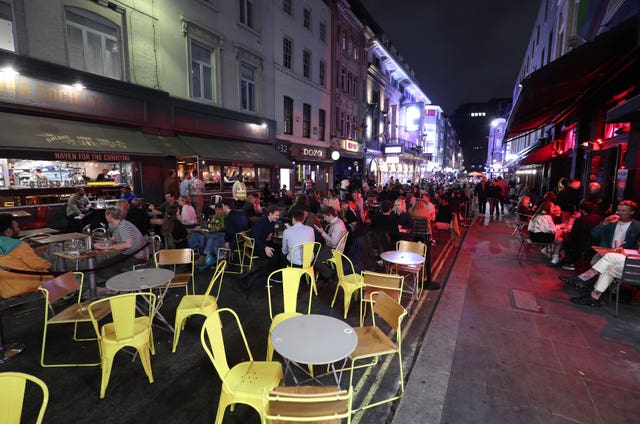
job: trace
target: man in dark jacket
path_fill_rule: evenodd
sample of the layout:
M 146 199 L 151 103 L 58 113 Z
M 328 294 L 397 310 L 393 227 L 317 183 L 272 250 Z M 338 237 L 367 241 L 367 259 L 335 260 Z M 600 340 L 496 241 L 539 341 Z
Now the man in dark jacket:
M 578 209 L 580 201 L 580 194 L 579 190 L 581 186 L 581 182 L 577 179 L 572 179 L 562 190 L 558 192 L 557 198 L 555 203 L 562 209 L 562 218 L 563 222 L 567 222 L 571 214 Z
M 583 252 L 590 250 L 590 233 L 593 228 L 600 224 L 602 220 L 602 216 L 596 213 L 596 205 L 591 202 L 585 201 L 580 206 L 580 210 L 581 216 L 575 220 L 568 236 L 563 240 L 563 247 L 565 254 L 564 263 L 561 267 L 566 270 L 575 270 L 575 262 Z
M 489 184 L 486 177 L 482 177 L 482 179 L 475 187 L 475 194 L 478 199 L 478 206 L 480 215 L 484 215 L 486 211 L 486 204 L 488 199 L 489 189 Z
M 608 216 L 598 225 L 591 230 L 591 235 L 595 240 L 599 241 L 599 245 L 603 247 L 621 247 L 625 249 L 637 249 L 638 242 L 640 239 L 640 221 L 632 219 L 637 209 L 637 204 L 630 200 L 624 200 L 619 203 L 617 209 L 616 214 Z
M 236 234 L 248 230 L 250 226 L 249 219 L 243 211 L 235 209 L 236 204 L 234 199 L 223 199 L 222 203 L 223 205 L 223 211 L 225 215 L 224 221 L 225 233 L 225 241 L 229 243 L 230 247 L 234 250 L 237 246 L 236 241 Z

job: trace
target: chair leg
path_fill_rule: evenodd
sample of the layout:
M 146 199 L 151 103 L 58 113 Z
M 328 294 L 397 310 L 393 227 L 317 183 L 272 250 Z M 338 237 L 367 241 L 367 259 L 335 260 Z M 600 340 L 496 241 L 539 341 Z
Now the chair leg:
M 116 352 L 103 352 L 102 365 L 101 369 L 102 373 L 100 395 L 100 399 L 103 399 L 105 396 L 106 389 L 108 385 L 112 366 L 113 362 L 113 358 Z
M 331 304 L 331 308 L 333 308 L 337 297 L 338 291 L 340 287 L 340 286 L 339 282 L 336 286 L 336 287 L 333 298 Z
M 266 361 L 272 361 L 274 350 L 273 346 L 271 342 L 271 332 L 269 332 L 269 334 L 267 342 Z
M 218 407 L 215 420 L 215 424 L 222 424 L 224 416 L 226 409 L 230 402 L 231 398 L 226 392 L 223 387 L 219 399 Z M 234 405 L 231 405 L 233 411 Z
M 174 335 L 172 349 L 172 353 L 175 353 L 178 343 L 181 331 L 184 327 L 184 323 L 187 317 L 182 316 L 182 315 L 179 310 L 176 313 L 176 318 L 174 328 Z
M 148 377 L 150 383 L 154 382 L 151 366 L 150 353 L 150 346 L 144 346 L 140 349 L 137 349 L 145 372 Z

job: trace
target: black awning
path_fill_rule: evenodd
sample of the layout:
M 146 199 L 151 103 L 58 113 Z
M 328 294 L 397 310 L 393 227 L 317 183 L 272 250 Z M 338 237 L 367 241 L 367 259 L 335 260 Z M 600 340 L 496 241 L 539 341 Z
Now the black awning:
M 635 19 L 631 19 L 616 28 L 604 33 L 593 41 L 584 44 L 527 76 L 522 82 L 522 90 L 511 112 L 506 129 L 507 138 L 512 138 L 520 134 L 536 130 L 545 125 L 558 123 L 578 110 L 588 98 L 605 86 L 623 70 L 640 59 L 638 47 L 638 24 Z
M 97 157 L 107 155 L 115 160 L 120 156 L 138 155 L 169 156 L 162 144 L 148 141 L 138 129 L 50 118 L 38 116 L 17 114 L 0 112 L 0 125 L 2 129 L 0 136 L 0 148 L 14 151 L 45 152 L 54 152 L 59 159 L 82 160 L 103 160 Z M 81 153 L 92 153 L 97 155 L 85 157 Z
M 636 96 L 629 99 L 626 102 L 619 105 L 607 112 L 606 121 L 609 122 L 627 122 L 640 119 L 640 95 L 636 95 Z
M 236 163 L 267 164 L 273 164 L 285 167 L 293 167 L 292 162 L 282 154 L 276 151 L 274 146 L 270 144 L 261 144 L 238 140 L 200 137 L 181 135 L 179 137 L 189 149 L 202 158 L 219 160 Z

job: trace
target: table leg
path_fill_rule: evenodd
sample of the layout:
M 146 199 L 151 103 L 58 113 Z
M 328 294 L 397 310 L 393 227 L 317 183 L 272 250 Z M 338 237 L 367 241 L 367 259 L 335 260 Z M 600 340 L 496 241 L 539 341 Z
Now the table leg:
M 89 271 L 88 273 L 89 285 L 89 295 L 90 299 L 93 299 L 97 297 L 96 280 L 95 271 Z M 89 270 L 93 270 L 95 266 L 95 259 L 94 257 L 90 257 L 87 259 L 87 263 Z

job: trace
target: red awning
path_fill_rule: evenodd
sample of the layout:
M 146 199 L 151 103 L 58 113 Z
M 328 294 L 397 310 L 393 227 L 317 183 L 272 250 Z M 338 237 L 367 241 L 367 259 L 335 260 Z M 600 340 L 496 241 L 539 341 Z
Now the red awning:
M 522 90 L 512 109 L 506 128 L 507 139 L 538 129 L 543 126 L 560 122 L 580 108 L 586 99 L 596 92 L 624 69 L 640 59 L 640 51 L 638 47 L 638 24 L 636 19 L 630 19 L 616 28 L 604 33 L 593 41 L 584 44 L 527 76 L 522 82 Z

